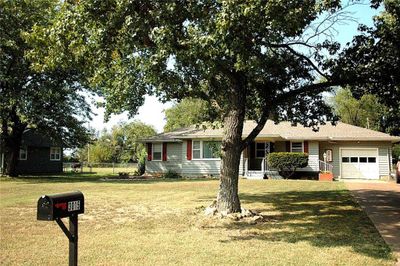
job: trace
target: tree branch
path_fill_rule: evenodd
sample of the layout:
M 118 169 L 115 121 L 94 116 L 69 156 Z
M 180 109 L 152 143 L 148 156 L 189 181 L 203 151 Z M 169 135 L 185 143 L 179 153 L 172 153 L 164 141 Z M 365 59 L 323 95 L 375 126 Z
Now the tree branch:
M 264 127 L 268 119 L 270 109 L 266 108 L 266 106 L 264 106 L 263 111 L 260 118 L 257 122 L 257 125 L 243 141 L 242 139 L 241 150 L 242 150 L 246 148 L 255 138 L 261 131 Z
M 293 54 L 298 57 L 299 57 L 309 63 L 310 66 L 319 74 L 323 77 L 327 79 L 329 79 L 328 78 L 327 74 L 323 73 L 312 61 L 311 59 L 304 55 L 298 52 L 291 47 L 289 46 L 292 45 L 296 44 L 299 45 L 304 45 L 310 47 L 312 46 L 305 43 L 296 42 L 298 43 L 282 44 L 268 44 L 272 47 L 279 48 L 285 48 L 291 52 Z
M 357 83 L 358 79 L 353 79 L 351 80 L 347 79 L 344 79 L 340 80 L 329 80 L 325 82 L 309 84 L 302 87 L 301 88 L 289 91 L 280 95 L 273 100 L 275 106 L 276 105 L 286 100 L 289 98 L 291 98 L 300 94 L 310 92 L 315 92 L 319 93 L 324 91 L 326 88 L 334 86 L 340 86 L 352 84 Z

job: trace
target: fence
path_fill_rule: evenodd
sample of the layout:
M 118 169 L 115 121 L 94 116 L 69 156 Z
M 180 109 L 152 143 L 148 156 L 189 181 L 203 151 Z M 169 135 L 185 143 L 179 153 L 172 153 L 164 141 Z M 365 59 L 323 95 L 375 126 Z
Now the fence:
M 137 163 L 93 163 L 82 162 L 78 163 L 63 163 L 63 171 L 66 172 L 74 172 L 87 173 L 108 174 L 116 174 L 120 172 L 132 173 L 136 171 L 137 169 Z

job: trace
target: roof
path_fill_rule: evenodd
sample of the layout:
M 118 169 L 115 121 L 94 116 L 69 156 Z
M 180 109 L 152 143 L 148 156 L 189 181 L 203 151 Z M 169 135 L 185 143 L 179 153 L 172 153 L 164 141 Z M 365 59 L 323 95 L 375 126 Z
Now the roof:
M 62 146 L 61 145 L 61 141 L 58 141 L 51 137 L 46 135 L 42 134 L 36 130 L 32 129 L 26 129 L 23 134 L 21 146 L 42 147 Z
M 266 138 L 286 140 L 309 140 L 332 141 L 389 141 L 394 143 L 400 141 L 400 137 L 392 136 L 388 134 L 339 122 L 335 125 L 328 123 L 324 125 L 320 125 L 318 131 L 313 131 L 313 129 L 309 127 L 305 127 L 299 124 L 297 126 L 293 126 L 290 122 L 281 122 L 277 124 L 270 120 L 268 120 L 266 124 L 257 137 L 258 138 Z M 141 141 L 146 142 L 180 142 L 184 139 L 222 139 L 223 128 L 214 129 L 210 128 L 203 129 L 192 125 L 191 127 L 183 128 L 170 132 L 162 133 Z M 244 123 L 243 133 L 242 137 L 247 137 L 256 125 L 255 121 L 249 120 Z

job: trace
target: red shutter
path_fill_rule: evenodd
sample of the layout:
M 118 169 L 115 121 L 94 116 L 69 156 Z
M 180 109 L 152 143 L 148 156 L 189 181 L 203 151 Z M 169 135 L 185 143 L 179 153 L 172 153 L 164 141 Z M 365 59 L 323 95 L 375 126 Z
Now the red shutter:
M 162 145 L 162 159 L 163 161 L 167 161 L 167 144 L 165 141 Z
M 192 160 L 192 140 L 187 140 L 187 160 Z
M 152 160 L 152 143 L 147 143 L 147 160 L 150 161 Z
M 290 141 L 286 141 L 286 152 L 291 152 L 291 142 Z
M 309 146 L 308 141 L 304 141 L 304 153 L 309 153 Z

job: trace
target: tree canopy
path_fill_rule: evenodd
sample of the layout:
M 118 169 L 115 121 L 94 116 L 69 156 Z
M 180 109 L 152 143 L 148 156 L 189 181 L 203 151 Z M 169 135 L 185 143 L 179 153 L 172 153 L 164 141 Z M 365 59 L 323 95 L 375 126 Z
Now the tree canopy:
M 336 93 L 334 97 L 332 97 L 331 102 L 335 114 L 339 116 L 342 122 L 362 127 L 385 132 L 385 122 L 388 115 L 388 108 L 384 105 L 379 102 L 379 98 L 377 96 L 370 94 L 366 94 L 362 95 L 360 99 L 354 98 L 350 89 L 348 88 L 340 88 Z
M 373 94 L 377 96 L 381 104 L 387 106 L 388 110 L 385 122 L 386 131 L 396 135 L 400 135 L 400 129 L 398 121 L 400 120 L 400 99 L 399 101 L 400 90 L 400 2 L 396 0 L 372 0 L 371 5 L 376 8 L 383 2 L 384 11 L 374 18 L 374 27 L 368 27 L 362 24 L 359 28 L 360 34 L 354 37 L 351 43 L 348 43 L 332 67 L 334 74 L 340 76 L 353 80 L 351 89 L 354 97 L 359 99 L 365 94 Z
M 29 39 L 39 47 L 28 55 L 36 60 L 35 68 L 41 71 L 61 66 L 68 68 L 72 65 L 82 73 L 82 82 L 103 94 L 107 98 L 106 108 L 109 113 L 127 110 L 132 115 L 136 113 L 146 94 L 155 94 L 162 100 L 181 100 L 185 98 L 196 98 L 204 100 L 216 107 L 219 120 L 223 122 L 224 130 L 222 142 L 220 179 L 221 183 L 217 198 L 217 209 L 222 213 L 237 212 L 241 210 L 238 194 L 238 170 L 241 151 L 254 139 L 264 126 L 269 117 L 277 121 L 286 120 L 311 126 L 334 118 L 330 108 L 323 100 L 321 92 L 331 90 L 331 86 L 357 82 L 361 85 L 360 69 L 369 63 L 350 54 L 351 47 L 338 56 L 340 46 L 332 38 L 332 26 L 349 17 L 340 1 L 282 1 L 278 0 L 230 1 L 157 1 L 149 0 L 127 1 L 65 1 L 51 27 L 37 26 Z M 242 139 L 243 125 L 245 117 L 256 119 L 257 125 L 249 135 Z M 391 37 L 390 33 L 382 28 L 383 37 Z M 357 63 L 359 67 L 355 72 L 350 63 Z M 379 70 L 384 71 L 385 65 Z M 383 85 L 391 86 L 390 82 Z
M 77 83 L 78 77 L 78 72 L 70 69 L 56 67 L 51 70 L 41 72 L 37 72 L 32 69 L 32 62 L 24 56 L 33 48 L 25 39 L 34 27 L 46 27 L 56 14 L 59 7 L 59 1 L 51 0 L 6 1 L 0 0 L 0 103 L 1 142 L 9 155 L 8 168 L 9 175 L 15 175 L 14 171 L 22 134 L 27 127 L 34 128 L 51 138 L 61 139 L 65 147 L 77 147 L 87 142 L 88 136 L 83 124 L 90 115 L 90 110 L 84 99 L 81 86 Z
M 166 124 L 164 127 L 164 131 L 167 132 L 171 131 L 175 129 L 181 128 L 196 124 L 199 124 L 206 121 L 210 121 L 214 120 L 216 115 L 214 110 L 212 106 L 204 100 L 198 99 L 184 98 L 182 101 L 169 108 L 165 110 Z

